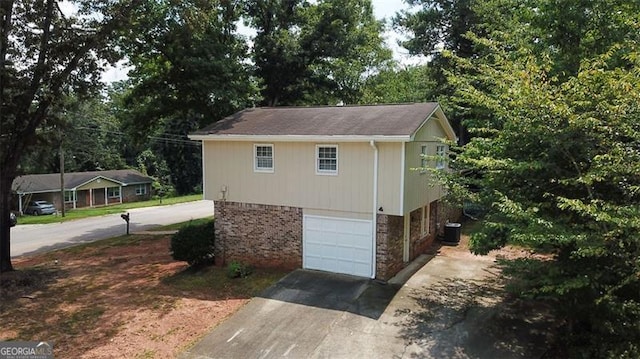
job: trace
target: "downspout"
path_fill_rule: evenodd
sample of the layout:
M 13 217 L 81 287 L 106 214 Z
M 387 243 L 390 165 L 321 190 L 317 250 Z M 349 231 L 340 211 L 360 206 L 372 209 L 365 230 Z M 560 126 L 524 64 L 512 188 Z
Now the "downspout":
M 370 140 L 370 145 L 374 151 L 373 176 L 373 186 L 372 215 L 372 249 L 373 247 L 372 256 L 372 278 L 376 278 L 376 265 L 377 243 L 377 219 L 378 187 L 378 173 L 379 151 L 374 140 Z
M 206 194 L 205 173 L 206 172 L 205 165 L 205 141 L 200 141 L 201 151 L 201 161 L 202 169 L 201 167 L 202 183 L 202 187 L 201 185 L 202 191 L 202 199 L 207 199 Z M 215 213 L 215 205 L 214 207 L 214 215 Z

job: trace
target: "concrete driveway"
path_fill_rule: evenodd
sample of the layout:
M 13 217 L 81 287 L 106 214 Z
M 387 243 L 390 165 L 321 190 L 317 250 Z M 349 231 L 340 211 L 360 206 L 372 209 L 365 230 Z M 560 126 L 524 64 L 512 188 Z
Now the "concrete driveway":
M 408 270 L 386 284 L 364 279 L 313 271 L 297 270 L 285 277 L 261 297 L 254 298 L 244 307 L 181 356 L 186 359 L 223 358 L 539 358 L 545 351 L 543 328 L 549 324 L 540 319 L 531 321 L 521 309 L 505 303 L 493 257 L 474 257 L 465 248 L 443 247 L 431 256 L 423 256 L 413 265 L 415 274 Z

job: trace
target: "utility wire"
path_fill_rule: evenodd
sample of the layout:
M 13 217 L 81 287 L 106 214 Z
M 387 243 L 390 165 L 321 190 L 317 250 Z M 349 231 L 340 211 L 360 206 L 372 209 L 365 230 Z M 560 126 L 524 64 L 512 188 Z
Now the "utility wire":
M 182 144 L 195 146 L 199 147 L 203 144 L 199 141 L 192 140 L 186 139 L 182 139 L 167 137 L 157 136 L 153 136 L 149 135 L 146 138 L 156 142 L 162 142 L 174 144 Z M 119 131 L 113 131 L 105 129 L 99 128 L 85 127 L 79 126 L 81 127 L 73 127 L 76 129 L 96 131 L 97 130 L 106 133 L 115 134 L 125 136 L 129 134 Z M 178 137 L 183 137 L 184 135 L 166 133 L 162 135 L 168 135 Z

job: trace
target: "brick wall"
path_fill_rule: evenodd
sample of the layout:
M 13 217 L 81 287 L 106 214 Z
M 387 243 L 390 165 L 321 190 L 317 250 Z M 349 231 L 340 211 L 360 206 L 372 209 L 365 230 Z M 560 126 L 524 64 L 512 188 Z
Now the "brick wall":
M 396 216 L 377 214 L 377 240 L 376 257 L 376 278 L 384 280 L 388 280 L 399 271 L 403 268 L 403 233 L 404 221 L 402 216 Z
M 294 207 L 239 203 L 233 202 L 215 201 L 215 226 L 216 234 L 215 249 L 216 263 L 223 264 L 236 260 L 257 266 L 266 267 L 280 267 L 289 269 L 300 268 L 302 264 L 302 209 Z
M 236 260 L 262 267 L 279 267 L 291 269 L 302 267 L 302 238 L 303 228 L 302 209 L 294 207 L 262 205 L 231 202 L 215 201 L 216 235 L 215 252 L 217 264 L 224 264 Z M 377 214 L 376 278 L 384 280 L 388 280 L 404 267 L 403 252 L 404 217 Z M 409 214 L 410 222 L 410 259 L 412 260 L 426 251 L 436 237 L 438 232 L 442 233 L 447 219 L 452 222 L 458 220 L 460 210 L 435 201 L 430 204 L 430 231 L 425 237 L 421 234 L 421 209 L 414 210 Z M 436 228 L 436 222 L 441 224 Z
M 434 201 L 430 203 L 431 213 L 431 223 L 433 230 L 437 236 L 444 236 L 444 225 L 449 222 L 456 222 L 460 220 L 462 215 L 462 209 L 460 208 L 449 205 L 444 202 L 440 201 Z
M 411 261 L 420 255 L 425 253 L 433 241 L 435 237 L 430 227 L 429 230 L 424 236 L 422 233 L 422 218 L 423 214 L 422 208 L 418 208 L 410 213 L 410 255 L 409 260 Z

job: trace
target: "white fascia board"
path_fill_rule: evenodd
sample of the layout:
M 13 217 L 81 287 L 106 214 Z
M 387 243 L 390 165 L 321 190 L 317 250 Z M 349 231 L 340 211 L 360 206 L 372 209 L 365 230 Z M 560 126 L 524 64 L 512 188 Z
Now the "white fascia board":
M 52 190 L 48 190 L 30 191 L 15 191 L 15 194 L 20 195 L 34 194 L 49 193 L 59 193 L 60 191 L 60 189 L 54 189 Z M 67 189 L 64 190 L 67 191 Z
M 377 136 L 359 136 L 355 135 L 341 136 L 321 136 L 299 135 L 219 135 L 213 134 L 211 135 L 188 135 L 189 139 L 193 140 L 208 141 L 233 141 L 278 142 L 365 142 L 373 141 L 380 142 L 407 142 L 411 141 L 411 135 Z
M 100 179 L 102 179 L 119 184 L 122 186 L 123 186 L 127 185 L 122 182 L 100 175 L 97 176 L 93 178 L 82 183 L 81 183 L 74 188 L 76 188 L 80 187 L 97 180 Z
M 451 125 L 446 116 L 439 105 L 425 118 L 425 119 L 415 132 L 410 136 L 410 142 L 415 140 L 415 136 L 422 128 L 428 122 L 433 118 L 438 119 L 447 135 L 449 140 L 457 141 L 457 137 L 454 130 Z

